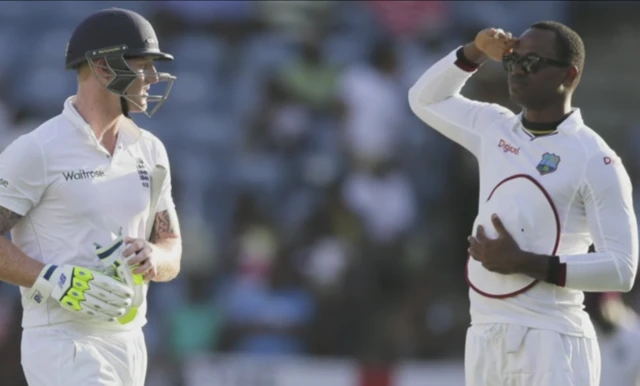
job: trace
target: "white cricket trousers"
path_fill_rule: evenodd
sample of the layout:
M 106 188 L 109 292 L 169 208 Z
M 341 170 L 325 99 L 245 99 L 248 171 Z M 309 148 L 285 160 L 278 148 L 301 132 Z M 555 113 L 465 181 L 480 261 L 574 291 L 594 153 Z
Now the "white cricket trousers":
M 481 325 L 473 325 L 467 330 L 465 353 L 465 386 L 600 386 L 601 367 L 599 346 L 595 339 L 575 337 L 548 330 L 533 329 L 528 327 L 506 324 L 485 324 Z
M 21 344 L 21 362 L 28 386 L 144 386 L 147 368 L 147 353 L 143 331 L 87 333 L 67 329 L 47 328 L 24 329 Z

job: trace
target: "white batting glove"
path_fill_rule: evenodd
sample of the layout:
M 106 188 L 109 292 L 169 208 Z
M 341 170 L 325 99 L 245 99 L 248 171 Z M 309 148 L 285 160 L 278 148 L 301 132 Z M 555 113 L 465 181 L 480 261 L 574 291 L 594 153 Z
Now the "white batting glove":
M 118 319 L 121 324 L 125 324 L 130 322 L 136 317 L 139 307 L 143 304 L 145 295 L 144 289 L 145 283 L 142 275 L 132 273 L 136 266 L 129 266 L 123 255 L 123 253 L 127 247 L 122 236 L 118 236 L 110 246 L 97 249 L 96 253 L 105 268 L 107 274 L 114 277 L 132 289 L 133 293 L 131 306 L 128 310 L 126 315 Z
M 132 302 L 133 290 L 126 285 L 113 278 L 90 269 L 69 265 L 56 266 L 51 264 L 44 267 L 33 286 L 25 295 L 28 300 L 41 305 L 49 298 L 56 299 L 64 309 L 105 321 L 114 321 L 126 314 Z

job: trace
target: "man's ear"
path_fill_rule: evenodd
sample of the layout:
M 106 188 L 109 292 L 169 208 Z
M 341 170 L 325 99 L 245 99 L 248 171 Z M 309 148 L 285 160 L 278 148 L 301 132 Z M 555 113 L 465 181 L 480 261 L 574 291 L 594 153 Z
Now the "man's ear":
M 578 67 L 574 66 L 570 66 L 572 67 L 569 67 L 565 81 L 562 83 L 567 87 L 571 87 L 575 86 L 579 73 Z
M 106 77 L 111 76 L 112 76 L 105 58 L 98 58 L 94 60 L 94 67 L 99 75 Z
M 105 58 L 97 58 L 92 61 L 91 65 L 92 73 L 93 71 L 93 76 L 97 78 L 100 83 L 105 84 L 109 82 L 113 79 L 113 74 L 110 70 Z

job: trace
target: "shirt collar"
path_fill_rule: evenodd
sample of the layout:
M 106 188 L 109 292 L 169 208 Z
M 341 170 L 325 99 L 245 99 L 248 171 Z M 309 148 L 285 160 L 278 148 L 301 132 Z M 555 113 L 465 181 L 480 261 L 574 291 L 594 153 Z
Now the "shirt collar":
M 567 134 L 573 134 L 577 132 L 581 128 L 585 125 L 579 108 L 572 108 L 572 112 L 558 127 L 558 131 Z
M 73 103 L 76 98 L 75 94 L 66 99 L 63 109 L 62 114 L 73 126 L 80 130 L 86 135 L 90 137 L 97 145 L 99 143 L 91 127 L 77 111 Z M 141 129 L 130 119 L 122 119 L 118 134 L 118 140 L 125 144 L 129 145 L 135 143 L 141 137 L 142 133 Z
M 581 114 L 581 110 L 578 108 L 572 108 L 571 114 L 558 126 L 557 131 L 561 133 L 568 134 L 574 134 L 584 126 L 584 121 Z M 523 125 L 521 124 L 522 120 L 523 112 L 516 115 L 516 121 L 519 126 Z

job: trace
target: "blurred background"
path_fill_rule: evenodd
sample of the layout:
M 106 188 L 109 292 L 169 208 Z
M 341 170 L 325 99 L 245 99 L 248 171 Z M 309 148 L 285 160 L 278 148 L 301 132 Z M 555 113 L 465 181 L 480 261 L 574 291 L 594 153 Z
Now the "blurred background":
M 174 194 L 185 236 L 184 265 L 180 277 L 171 283 L 151 286 L 146 334 L 150 361 L 148 386 L 368 386 L 463 385 L 463 355 L 465 334 L 469 321 L 468 289 L 464 277 L 466 242 L 477 209 L 477 172 L 475 159 L 412 116 L 407 101 L 407 90 L 432 63 L 473 38 L 482 27 L 497 26 L 519 35 L 536 20 L 563 21 L 583 36 L 587 50 L 585 72 L 574 101 L 586 119 L 621 155 L 636 185 L 640 178 L 639 133 L 637 119 L 640 47 L 637 43 L 639 2 L 614 1 L 565 2 L 494 1 L 112 1 L 0 2 L 0 11 L 0 148 L 59 113 L 66 98 L 76 92 L 75 73 L 64 71 L 64 47 L 75 25 L 94 11 L 113 6 L 136 10 L 151 20 L 160 38 L 161 49 L 177 57 L 174 63 L 158 65 L 158 70 L 171 72 L 178 78 L 167 102 L 152 119 L 134 117 L 137 123 L 163 139 L 171 159 Z M 0 385 L 24 385 L 19 361 L 20 317 L 19 295 L 16 287 L 0 285 Z M 468 97 L 500 103 L 516 110 L 508 99 L 505 76 L 499 64 L 486 64 L 463 90 Z M 640 309 L 640 298 L 635 290 L 623 297 L 630 309 Z

